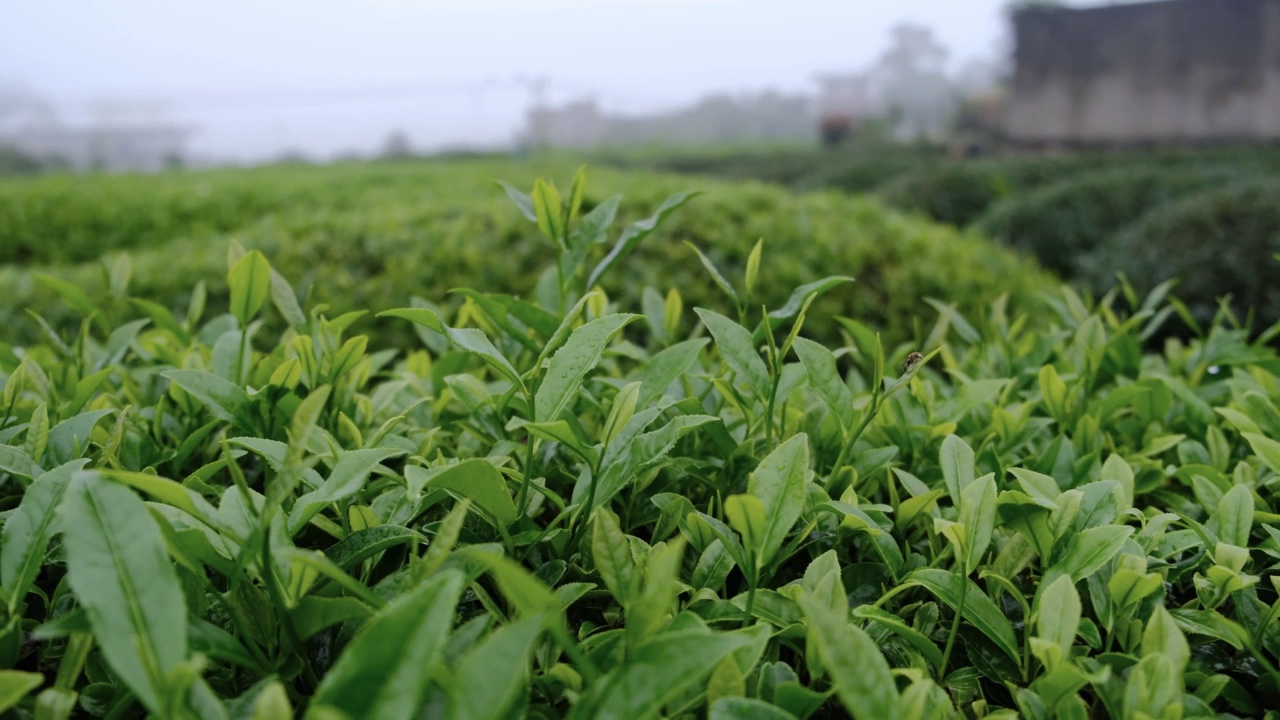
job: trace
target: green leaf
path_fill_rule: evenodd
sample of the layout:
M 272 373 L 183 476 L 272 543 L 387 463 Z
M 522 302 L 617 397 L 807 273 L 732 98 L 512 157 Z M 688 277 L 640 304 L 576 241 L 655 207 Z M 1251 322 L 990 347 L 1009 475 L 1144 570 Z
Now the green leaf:
M 363 489 L 372 471 L 387 459 L 405 454 L 404 450 L 388 448 L 373 448 L 342 452 L 327 479 L 317 489 L 298 498 L 289 514 L 286 525 L 289 536 L 295 535 L 326 506 L 355 495 Z
M 765 507 L 760 499 L 752 495 L 730 495 L 725 501 L 725 514 L 731 527 L 741 536 L 743 544 L 752 557 L 756 558 L 756 570 L 766 564 L 761 560 L 765 536 L 766 514 Z
M 15 446 L 0 444 L 0 471 L 28 479 L 34 479 L 40 475 L 42 471 L 39 465 L 22 449 Z
M 700 249 L 690 242 L 686 241 L 685 244 L 693 250 L 697 255 L 701 263 L 711 276 L 713 282 L 718 286 L 735 305 L 741 305 L 741 300 L 736 291 L 730 283 L 726 280 L 713 263 Z
M 32 691 L 44 684 L 44 676 L 39 673 L 27 672 L 15 670 L 0 670 L 0 713 L 4 713 L 15 705 Z
M 390 720 L 416 718 L 421 711 L 431 680 L 428 670 L 437 662 L 445 646 L 464 581 L 460 571 L 446 570 L 396 598 L 369 620 L 345 648 L 321 682 L 313 699 L 313 706 L 330 706 L 354 718 L 383 718 Z
M 1043 590 L 1038 604 L 1037 629 L 1038 637 L 1057 646 L 1060 650 L 1062 659 L 1068 658 L 1080 625 L 1082 610 L 1081 600 L 1072 580 L 1069 576 L 1063 575 Z
M 744 280 L 744 287 L 749 295 L 754 287 L 758 277 L 762 251 L 763 239 L 759 239 L 749 254 L 746 265 Z
M 524 385 L 520 375 L 505 356 L 497 349 L 483 332 L 474 328 L 457 329 L 446 326 L 435 312 L 426 308 L 399 308 L 378 313 L 378 317 L 395 317 L 405 319 L 444 335 L 456 346 L 468 352 L 478 355 L 487 364 L 522 390 Z
M 507 717 L 528 683 L 530 657 L 545 623 L 544 617 L 532 616 L 517 621 L 501 628 L 487 637 L 463 657 L 449 685 L 450 703 L 447 717 L 459 720 L 502 720 Z
M 112 410 L 99 410 L 82 413 L 58 423 L 49 430 L 46 451 L 50 461 L 55 464 L 65 464 L 85 454 L 89 447 L 89 438 L 94 428 L 100 420 L 113 412 Z
M 709 711 L 708 720 L 740 720 L 747 718 L 754 720 L 796 720 L 796 716 L 776 706 L 754 698 L 738 697 L 722 697 L 714 702 Z
M 245 254 L 233 265 L 228 274 L 228 282 L 230 297 L 230 312 L 239 322 L 241 327 L 245 327 L 261 308 L 270 294 L 272 281 L 270 264 L 262 253 L 256 250 Z
M 629 652 L 621 666 L 610 672 L 588 691 L 588 695 L 573 707 L 568 717 L 583 720 L 644 720 L 657 717 L 664 703 L 703 681 L 724 657 L 751 642 L 745 635 L 726 633 L 711 634 L 702 629 L 665 633 L 656 636 Z
M 842 432 L 847 433 L 852 430 L 856 421 L 853 397 L 848 386 L 839 374 L 834 354 L 822 345 L 803 338 L 797 338 L 792 345 L 808 375 L 810 386 L 819 393 L 830 410 Z
M 1219 524 L 1219 537 L 1221 541 L 1241 547 L 1249 547 L 1249 538 L 1252 527 L 1254 508 L 1253 494 L 1245 485 L 1235 485 L 1222 498 L 1218 504 L 1216 516 Z
M 325 555 L 338 567 L 345 569 L 370 557 L 393 547 L 418 541 L 427 544 L 428 538 L 420 532 L 398 525 L 378 525 L 354 532 L 336 544 L 325 550 Z
M 251 720 L 292 720 L 294 714 L 284 685 L 277 680 L 271 680 L 262 688 L 254 702 Z
M 497 184 L 501 186 L 523 216 L 531 222 L 538 222 L 532 199 L 527 194 L 505 181 L 497 181 Z
M 618 523 L 617 517 L 608 508 L 600 507 L 594 513 L 591 547 L 596 568 L 606 587 L 621 606 L 625 607 L 630 604 L 631 597 L 636 588 L 636 572 L 629 542 Z
M 99 311 L 98 304 L 78 285 L 46 273 L 35 273 L 34 278 L 37 282 L 54 290 L 69 307 L 86 318 Z
M 58 509 L 73 474 L 87 464 L 89 460 L 81 459 L 56 468 L 39 476 L 26 489 L 18 506 L 8 518 L 0 535 L 0 585 L 8 599 L 10 616 L 15 615 L 35 580 L 44 561 L 49 542 L 61 528 Z
M 739 378 L 745 381 L 757 399 L 762 402 L 766 401 L 770 394 L 771 382 L 769 372 L 754 344 L 750 332 L 737 323 L 724 316 L 709 310 L 694 308 L 696 312 L 713 337 L 722 359 Z
M 1134 528 L 1127 526 L 1108 525 L 1087 529 L 1073 536 L 1064 557 L 1050 569 L 1049 573 L 1062 573 L 1070 576 L 1074 583 L 1089 577 L 1099 570 L 1120 552 L 1124 544 L 1133 534 Z
M 843 705 L 855 720 L 877 720 L 900 717 L 900 698 L 888 663 L 875 643 L 865 631 L 849 623 L 846 612 L 832 608 L 807 596 L 802 596 L 799 601 L 807 617 L 811 631 L 808 636 L 817 643 L 817 651 Z
M 1249 443 L 1254 452 L 1273 472 L 1280 474 L 1280 442 L 1256 433 L 1246 432 L 1242 434 Z
M 751 475 L 748 482 L 748 492 L 763 503 L 765 523 L 756 558 L 758 567 L 762 567 L 770 562 L 782 546 L 788 534 L 803 511 L 807 498 L 806 481 L 809 468 L 808 436 L 801 432 L 780 445 L 764 459 Z
M 993 536 L 996 517 L 996 486 L 993 475 L 989 474 L 972 482 L 961 490 L 962 500 L 959 517 L 959 522 L 964 525 L 966 534 L 965 551 L 967 555 L 965 562 L 966 574 L 972 574 L 980 565 Z
M 219 376 L 209 372 L 196 370 L 171 370 L 160 374 L 203 403 L 214 416 L 224 421 L 232 423 L 245 431 L 252 431 L 254 427 L 252 411 L 252 401 L 243 388 Z
M 74 473 L 62 503 L 63 533 L 67 557 L 69 583 L 81 606 L 86 609 L 97 643 L 110 667 L 151 711 L 161 713 L 166 701 L 166 676 L 187 659 L 186 603 L 173 565 L 168 556 L 160 530 L 141 500 L 130 490 L 93 472 Z
M 535 396 L 535 420 L 541 422 L 555 420 L 568 408 L 587 374 L 599 363 L 605 349 L 613 335 L 626 325 L 641 316 L 626 314 L 616 314 L 603 317 L 585 324 L 571 334 L 565 344 L 551 358 L 548 368 Z
M 519 515 L 505 479 L 493 464 L 486 459 L 472 458 L 448 467 L 431 477 L 426 487 L 446 490 L 461 497 L 469 499 L 500 527 L 505 528 L 515 521 Z
M 689 369 L 697 360 L 699 354 L 708 341 L 704 337 L 674 344 L 650 358 L 646 366 L 640 373 L 639 378 L 642 383 L 638 401 L 640 405 L 645 405 L 661 396 L 673 382 L 685 375 Z
M 968 583 L 969 587 L 965 592 L 964 612 L 962 617 L 990 639 L 1016 663 L 1020 663 L 1019 648 L 1012 624 L 1005 615 L 976 584 L 954 572 L 933 568 L 925 568 L 911 572 L 900 585 L 918 585 L 927 589 L 955 611 L 959 606 L 961 583 Z
M 1146 623 L 1142 639 L 1142 656 L 1156 655 L 1166 657 L 1172 661 L 1177 673 L 1181 674 L 1185 669 L 1191 656 L 1188 642 L 1172 616 L 1162 605 L 1157 605 Z
M 565 226 L 563 220 L 560 195 L 554 186 L 538 178 L 535 183 L 531 198 L 538 226 L 543 235 L 559 246 L 564 247 Z
M 631 253 L 645 237 L 652 233 L 664 219 L 699 193 L 695 192 L 683 192 L 668 197 L 654 214 L 648 218 L 632 223 L 625 228 L 611 250 L 592 271 L 586 284 L 587 288 L 594 287 L 602 275 L 619 261 Z
M 633 647 L 651 636 L 665 624 L 667 615 L 674 605 L 680 586 L 678 576 L 686 543 L 681 536 L 667 543 L 659 543 L 648 555 L 644 570 L 644 584 L 639 594 L 626 610 L 626 640 L 628 647 Z
M 940 462 L 946 488 L 953 503 L 958 509 L 962 504 L 961 491 L 975 480 L 975 457 L 972 448 L 963 440 L 955 435 L 948 435 L 943 441 L 940 453 Z

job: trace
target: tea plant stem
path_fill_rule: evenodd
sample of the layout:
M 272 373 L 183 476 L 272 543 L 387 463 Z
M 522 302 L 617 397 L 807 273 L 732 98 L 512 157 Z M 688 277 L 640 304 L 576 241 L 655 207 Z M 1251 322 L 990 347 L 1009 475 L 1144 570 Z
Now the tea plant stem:
M 941 672 L 945 675 L 958 633 L 961 620 L 964 612 L 968 585 L 969 581 L 967 577 L 962 576 L 962 580 L 959 598 L 955 615 L 946 646 L 943 655 L 941 666 Z
M 532 433 L 526 432 L 526 450 L 524 467 L 517 502 L 517 511 L 522 514 L 526 512 L 529 488 L 532 477 L 532 469 L 536 439 Z M 534 397 L 530 394 L 528 398 L 530 417 L 536 417 Z

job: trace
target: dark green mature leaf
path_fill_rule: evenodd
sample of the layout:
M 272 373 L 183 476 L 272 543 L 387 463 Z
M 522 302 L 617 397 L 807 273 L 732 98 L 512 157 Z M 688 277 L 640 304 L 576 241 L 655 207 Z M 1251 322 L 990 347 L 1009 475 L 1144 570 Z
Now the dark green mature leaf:
M 379 525 L 355 532 L 345 538 L 325 551 L 326 556 L 339 567 L 345 569 L 374 555 L 396 546 L 419 541 L 426 545 L 428 537 L 410 528 L 396 525 Z
M 501 628 L 483 640 L 463 658 L 450 683 L 450 703 L 447 717 L 459 720 L 502 720 L 510 715 L 511 709 L 523 691 L 528 681 L 530 657 L 546 620 L 538 615 L 521 619 Z
M 715 340 L 717 348 L 723 360 L 736 375 L 745 381 L 757 399 L 763 402 L 769 397 L 771 384 L 769 372 L 752 339 L 750 332 L 730 319 L 712 311 L 699 308 L 694 309 Z
M 68 580 L 81 606 L 86 609 L 95 637 L 110 667 L 150 710 L 158 713 L 167 701 L 166 675 L 187 659 L 186 604 L 172 562 L 168 558 L 161 533 L 141 500 L 130 490 L 95 473 L 82 471 L 73 475 L 63 501 L 63 532 L 68 564 Z
M 49 430 L 46 453 L 53 464 L 61 464 L 69 462 L 84 454 L 88 450 L 90 434 L 99 421 L 114 412 L 110 410 L 98 410 L 79 414 L 56 424 Z
M 504 477 L 489 460 L 472 458 L 448 467 L 433 475 L 427 482 L 427 487 L 446 490 L 459 496 L 467 498 L 497 524 L 504 528 L 508 526 L 518 518 L 519 514 Z
M 708 341 L 703 337 L 674 344 L 653 356 L 639 376 L 642 383 L 639 399 L 639 404 L 645 404 L 657 398 L 677 379 L 684 375 L 697 360 L 699 354 Z
M 811 628 L 815 631 L 809 634 L 817 643 L 817 650 L 845 709 L 857 720 L 874 720 L 900 717 L 899 704 L 900 700 L 888 663 L 868 634 L 848 622 L 847 613 L 833 609 L 804 595 L 800 602 Z
M 827 349 L 818 343 L 802 338 L 797 338 L 792 345 L 806 370 L 810 385 L 821 394 L 823 400 L 828 406 L 842 431 L 847 432 L 851 431 L 856 421 L 853 398 L 848 386 L 838 372 L 835 356 Z
M 330 706 L 353 718 L 413 719 L 420 712 L 430 684 L 429 669 L 439 658 L 447 640 L 455 608 L 463 588 L 464 578 L 457 570 L 447 570 L 394 599 L 368 622 L 347 646 L 317 688 L 313 703 L 315 707 Z
M 631 314 L 614 314 L 594 320 L 573 331 L 564 345 L 551 357 L 549 366 L 535 395 L 535 421 L 542 422 L 556 420 L 570 404 L 586 376 L 600 361 L 604 350 L 615 333 L 640 316 Z
M 1107 525 L 1084 530 L 1073 537 L 1063 558 L 1050 569 L 1050 573 L 1062 573 L 1070 576 L 1077 582 L 1090 576 L 1100 569 L 1120 552 L 1125 542 L 1133 535 L 1134 529 L 1128 526 Z
M 0 538 L 0 584 L 8 598 L 10 615 L 14 615 L 37 577 L 50 541 L 61 528 L 61 521 L 57 514 L 60 503 L 73 474 L 89 462 L 83 459 L 71 462 L 40 475 L 26 490 L 19 505 L 5 523 Z
M 641 720 L 657 717 L 664 703 L 705 679 L 725 656 L 751 643 L 749 636 L 733 633 L 712 633 L 702 630 L 661 633 L 629 652 L 623 664 L 606 675 L 592 688 L 593 692 L 573 707 L 568 718 L 592 718 L 596 720 Z
M 1007 617 L 976 584 L 956 573 L 934 568 L 927 568 L 914 571 L 908 575 L 900 586 L 918 585 L 928 590 L 954 610 L 959 609 L 962 583 L 969 583 L 965 594 L 963 617 L 991 640 L 1015 662 L 1020 662 L 1019 648 L 1013 628 Z
M 234 424 L 241 429 L 252 431 L 254 425 L 251 412 L 252 401 L 241 387 L 213 373 L 196 370 L 171 370 L 160 374 L 203 403 L 215 417 Z

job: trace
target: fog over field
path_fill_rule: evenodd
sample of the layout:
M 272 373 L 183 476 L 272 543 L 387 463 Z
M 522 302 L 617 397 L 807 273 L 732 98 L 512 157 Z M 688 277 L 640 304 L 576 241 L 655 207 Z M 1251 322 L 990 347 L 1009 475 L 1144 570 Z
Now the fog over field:
M 83 122 L 114 118 L 176 121 L 197 128 L 189 146 L 194 155 L 255 159 L 294 149 L 320 158 L 349 151 L 372 152 L 391 130 L 404 130 L 417 148 L 506 145 L 521 125 L 525 110 L 539 97 L 550 104 L 591 95 L 610 113 L 637 113 L 673 108 L 716 91 L 813 91 L 816 72 L 850 72 L 867 66 L 887 47 L 891 27 L 906 21 L 931 26 L 954 66 L 972 58 L 994 58 L 1002 49 L 1004 0 L 912 0 L 892 4 L 842 0 L 651 0 L 640 2 L 477 0 L 465 3 L 391 1 L 341 2 L 202 0 L 181 3 L 75 0 L 69 3 L 15 3 L 6 10 L 4 41 L 0 43 L 0 85 L 22 87 L 44 98 L 64 122 Z

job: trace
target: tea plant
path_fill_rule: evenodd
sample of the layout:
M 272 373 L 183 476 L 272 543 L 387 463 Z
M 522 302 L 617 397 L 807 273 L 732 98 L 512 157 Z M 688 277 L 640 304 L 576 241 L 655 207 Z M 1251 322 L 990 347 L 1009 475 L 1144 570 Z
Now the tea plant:
M 1143 346 L 1177 310 L 1164 287 L 1142 299 L 1125 285 L 1090 306 L 1067 287 L 1051 302 L 1057 321 L 1037 325 L 997 300 L 979 321 L 943 304 L 924 344 L 887 347 L 858 319 L 840 318 L 844 341 L 825 345 L 805 338 L 806 321 L 819 294 L 861 292 L 852 278 L 833 277 L 799 286 L 785 303 L 762 308 L 755 295 L 772 251 L 757 243 L 741 277 L 726 277 L 708 257 L 695 254 L 728 303 L 687 310 L 680 290 L 645 292 L 643 306 L 620 308 L 598 287 L 690 195 L 674 195 L 651 217 L 614 232 L 617 198 L 584 212 L 581 172 L 563 196 L 550 182 L 506 191 L 541 236 L 554 268 L 529 298 L 462 289 L 458 311 L 424 299 L 382 315 L 414 326 L 422 347 L 374 349 L 352 329 L 364 313 L 308 309 L 262 253 L 232 248 L 227 312 L 212 315 L 198 292 L 183 315 L 139 297 L 145 318 L 106 328 L 91 315 L 76 335 L 0 354 L 0 613 L 0 710 L 15 717 L 336 718 L 720 718 L 1185 717 L 1260 715 L 1277 704 L 1280 451 L 1280 359 L 1271 347 L 1280 325 L 1254 339 L 1224 310 L 1200 336 L 1147 353 Z M 288 327 L 277 337 L 263 329 L 272 312 Z

